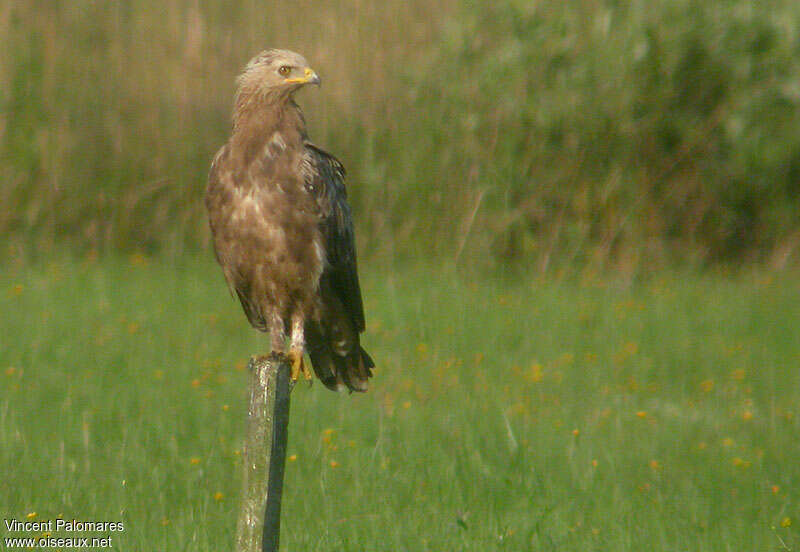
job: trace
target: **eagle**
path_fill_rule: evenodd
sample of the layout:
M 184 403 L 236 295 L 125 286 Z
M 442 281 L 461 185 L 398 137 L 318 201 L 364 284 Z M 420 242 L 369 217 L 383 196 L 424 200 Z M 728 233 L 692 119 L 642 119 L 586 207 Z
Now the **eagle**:
M 319 85 L 321 80 L 302 55 L 286 50 L 272 49 L 261 52 L 249 61 L 237 81 L 231 138 L 216 154 L 211 165 L 205 198 L 215 254 L 231 291 L 237 296 L 251 326 L 270 335 L 271 352 L 285 356 L 290 363 L 292 380 L 313 378 L 303 357 L 307 353 L 315 373 L 325 386 L 334 390 L 366 391 L 375 364 L 359 342 L 366 325 L 358 276 L 353 222 L 346 195 L 344 166 L 334 156 L 309 141 L 303 114 L 294 97 L 298 90 L 309 84 Z

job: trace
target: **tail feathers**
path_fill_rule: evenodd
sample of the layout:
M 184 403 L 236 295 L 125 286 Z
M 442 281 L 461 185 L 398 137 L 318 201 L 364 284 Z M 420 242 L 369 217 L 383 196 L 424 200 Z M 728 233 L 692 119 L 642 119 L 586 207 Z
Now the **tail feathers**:
M 318 332 L 307 333 L 307 348 L 315 374 L 328 389 L 338 391 L 346 389 L 362 392 L 366 391 L 368 387 L 368 378 L 372 376 L 372 370 L 375 365 L 368 353 L 357 342 L 353 350 L 344 355 L 338 354 Z
M 363 348 L 359 345 L 356 351 L 346 356 L 341 356 L 334 353 L 333 357 L 336 368 L 337 382 L 342 382 L 351 391 L 358 391 L 363 392 L 367 390 L 368 386 L 368 378 L 372 376 L 373 361 Z
M 338 343 L 334 339 L 331 331 L 318 324 L 311 324 L 306 327 L 306 349 L 315 373 L 325 387 L 334 391 L 341 391 L 345 389 L 352 391 L 367 391 L 367 381 L 372 375 L 372 370 L 375 364 L 359 342 L 358 334 L 354 332 L 346 337 L 340 337 Z
M 336 374 L 336 370 L 329 353 L 325 355 L 315 352 L 309 351 L 309 355 L 311 359 L 312 367 L 319 380 L 329 389 L 335 391 L 340 390 L 340 384 Z
M 346 389 L 363 392 L 368 390 L 368 378 L 372 376 L 373 360 L 359 345 L 358 350 L 346 355 L 340 355 L 331 351 L 326 358 L 321 358 L 317 355 L 311 355 L 312 365 L 323 384 L 330 389 L 339 391 Z M 316 368 L 320 360 L 320 369 Z
M 366 370 L 365 378 L 372 377 L 372 369 L 375 368 L 375 364 L 369 354 L 359 345 L 360 354 L 363 368 Z

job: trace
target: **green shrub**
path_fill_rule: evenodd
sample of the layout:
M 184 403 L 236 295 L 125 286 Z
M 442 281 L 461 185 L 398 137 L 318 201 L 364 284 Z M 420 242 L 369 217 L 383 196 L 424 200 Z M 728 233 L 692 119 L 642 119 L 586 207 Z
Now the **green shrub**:
M 435 78 L 418 86 L 414 135 L 425 136 L 428 158 L 415 176 L 422 190 L 439 190 L 442 174 L 459 183 L 456 197 L 475 197 L 476 190 L 486 191 L 476 225 L 483 233 L 475 246 L 502 259 L 532 259 L 545 264 L 553 257 L 595 266 L 613 262 L 621 266 L 697 260 L 708 262 L 761 259 L 798 238 L 800 140 L 798 113 L 800 70 L 796 27 L 790 24 L 800 12 L 793 2 L 773 2 L 769 8 L 753 2 L 700 3 L 696 2 L 566 3 L 554 2 L 485 3 L 461 13 L 459 20 L 450 24 L 440 54 L 425 70 Z M 438 164 L 439 172 L 424 170 Z

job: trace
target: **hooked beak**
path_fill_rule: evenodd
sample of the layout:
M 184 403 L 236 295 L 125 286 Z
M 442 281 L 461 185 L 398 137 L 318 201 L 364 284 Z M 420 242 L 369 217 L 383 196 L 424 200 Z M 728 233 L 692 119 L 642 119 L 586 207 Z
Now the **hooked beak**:
M 307 67 L 304 70 L 304 77 L 286 79 L 285 83 L 292 84 L 310 84 L 321 85 L 321 79 L 311 68 Z

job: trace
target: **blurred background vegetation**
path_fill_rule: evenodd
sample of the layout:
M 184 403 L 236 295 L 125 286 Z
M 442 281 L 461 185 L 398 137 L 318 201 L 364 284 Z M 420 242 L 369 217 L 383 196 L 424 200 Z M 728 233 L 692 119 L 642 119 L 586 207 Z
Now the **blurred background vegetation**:
M 89 254 L 123 251 L 177 255 L 207 247 L 208 235 L 201 199 L 211 158 L 228 135 L 235 76 L 250 57 L 267 46 L 301 51 L 323 77 L 323 88 L 301 93 L 313 140 L 338 155 L 348 168 L 362 256 L 395 259 L 430 257 L 464 265 L 520 266 L 553 273 L 621 271 L 635 273 L 682 265 L 701 267 L 747 263 L 779 268 L 796 260 L 800 235 L 800 6 L 792 0 L 655 1 L 561 0 L 486 2 L 408 0 L 376 3 L 361 0 L 272 4 L 253 1 L 191 0 L 91 1 L 0 1 L 0 194 L 0 233 L 10 256 L 35 256 L 63 249 Z

